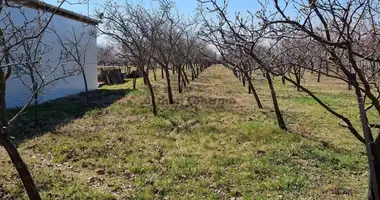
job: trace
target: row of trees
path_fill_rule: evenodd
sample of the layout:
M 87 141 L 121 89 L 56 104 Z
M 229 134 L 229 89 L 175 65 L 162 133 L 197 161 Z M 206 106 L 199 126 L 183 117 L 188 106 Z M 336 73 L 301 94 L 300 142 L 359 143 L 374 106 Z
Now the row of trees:
M 248 82 L 249 92 L 253 93 L 258 107 L 262 107 L 259 97 L 255 91 L 252 80 L 258 76 L 264 76 L 267 80 L 271 93 L 273 105 L 275 110 L 279 127 L 286 130 L 286 125 L 281 112 L 273 85 L 272 76 L 282 77 L 283 83 L 287 82 L 295 86 L 298 91 L 304 91 L 330 113 L 341 120 L 341 125 L 345 127 L 361 142 L 366 149 L 369 169 L 369 186 L 368 199 L 380 199 L 379 193 L 380 181 L 380 141 L 374 132 L 380 127 L 378 119 L 380 114 L 379 65 L 380 59 L 379 16 L 379 1 L 372 0 L 350 1 L 337 1 L 311 0 L 307 2 L 287 0 L 283 1 L 258 1 L 260 8 L 256 11 L 249 10 L 245 13 L 238 13 L 234 16 L 228 16 L 228 1 L 198 0 L 204 9 L 202 13 L 204 24 L 202 31 L 202 39 L 214 45 L 220 53 L 224 63 L 234 71 L 235 75 L 241 79 L 243 83 Z M 353 125 L 353 120 L 324 103 L 313 91 L 303 86 L 302 79 L 305 72 L 317 73 L 319 82 L 322 75 L 341 80 L 347 83 L 348 89 L 353 90 L 357 104 L 357 109 L 361 124 L 361 129 Z M 369 110 L 375 110 L 375 115 L 368 116 Z
M 200 16 L 192 19 L 186 19 L 178 14 L 173 3 L 165 0 L 159 0 L 156 7 L 148 9 L 141 5 L 127 2 L 121 5 L 113 2 L 102 5 L 96 13 L 103 23 L 98 29 L 99 33 L 105 35 L 114 48 L 104 49 L 104 55 L 114 52 L 108 59 L 117 59 L 134 66 L 143 73 L 144 81 L 150 93 L 153 114 L 157 115 L 155 96 L 149 75 L 152 71 L 156 80 L 156 70 L 160 69 L 167 84 L 168 103 L 174 104 L 171 75 L 177 74 L 177 84 L 179 93 L 189 82 L 186 71 L 190 69 L 192 81 L 198 76 L 199 72 L 210 65 L 215 57 L 208 45 L 215 46 L 224 64 L 232 70 L 253 95 L 259 108 L 263 107 L 254 85 L 254 79 L 259 76 L 265 77 L 268 83 L 279 127 L 286 130 L 286 124 L 281 112 L 272 78 L 274 76 L 282 77 L 283 82 L 292 84 L 300 91 L 304 91 L 330 113 L 342 121 L 341 125 L 347 128 L 366 148 L 370 173 L 368 199 L 380 199 L 379 191 L 380 183 L 380 142 L 374 133 L 380 126 L 378 120 L 380 114 L 379 65 L 379 30 L 380 4 L 377 0 L 341 1 L 310 0 L 308 3 L 290 0 L 257 1 L 260 8 L 255 12 L 239 13 L 232 17 L 228 16 L 228 1 L 198 0 L 201 6 Z M 5 98 L 8 80 L 14 73 L 23 80 L 28 75 L 30 82 L 24 82 L 33 93 L 25 107 L 34 102 L 37 109 L 38 97 L 43 88 L 69 76 L 82 74 L 86 86 L 86 76 L 84 72 L 87 38 L 73 30 L 64 37 L 48 27 L 55 13 L 42 14 L 32 19 L 22 15 L 25 19 L 22 24 L 13 22 L 12 14 L 4 8 L 21 9 L 19 5 L 13 5 L 6 1 L 0 1 L 0 13 L 4 16 L 1 20 L 4 25 L 0 30 L 0 118 L 1 122 L 0 145 L 4 147 L 16 168 L 31 199 L 41 199 L 30 173 L 10 138 L 10 125 L 20 114 L 16 114 L 12 119 L 8 118 Z M 347 87 L 354 92 L 361 124 L 361 129 L 353 125 L 353 120 L 324 103 L 317 94 L 305 87 L 302 82 L 303 76 L 306 72 L 317 73 L 319 82 L 321 75 L 341 80 L 347 83 Z M 40 62 L 44 54 L 52 49 L 42 42 L 43 34 L 56 34 L 58 44 L 64 49 L 53 62 Z M 373 118 L 367 114 L 370 110 L 375 110 Z
M 151 82 L 149 74 L 151 70 L 156 81 L 156 70 L 161 68 L 162 79 L 166 79 L 167 93 L 169 104 L 174 104 L 174 99 L 172 89 L 171 74 L 177 73 L 177 84 L 179 93 L 182 93 L 183 88 L 189 83 L 185 67 L 191 70 L 191 79 L 194 80 L 202 70 L 209 66 L 212 61 L 209 57 L 215 57 L 215 55 L 204 42 L 198 39 L 196 31 L 198 27 L 197 19 L 186 19 L 182 16 L 176 13 L 174 2 L 162 0 L 157 2 L 157 7 L 149 9 L 140 4 L 133 4 L 127 1 L 123 4 L 112 2 L 105 4 L 97 10 L 97 16 L 101 19 L 103 24 L 99 28 L 99 33 L 105 35 L 109 42 L 113 44 L 117 48 L 113 50 L 117 57 L 125 60 L 128 64 L 136 67 L 143 74 L 144 82 L 148 87 L 150 94 L 153 114 L 157 116 L 157 108 L 154 91 Z M 134 78 L 134 87 L 136 87 Z
M 50 7 L 46 12 L 39 10 L 34 17 L 29 16 L 22 4 L 16 4 L 6 1 L 0 1 L 0 13 L 3 17 L 0 22 L 5 25 L 0 30 L 0 118 L 1 122 L 0 145 L 4 147 L 18 172 L 30 199 L 41 199 L 38 190 L 28 169 L 11 139 L 11 125 L 25 110 L 29 105 L 34 104 L 35 108 L 35 126 L 38 126 L 38 104 L 44 93 L 45 88 L 52 87 L 60 81 L 73 76 L 82 75 L 85 89 L 86 100 L 85 104 L 89 104 L 88 88 L 86 75 L 87 53 L 96 47 L 91 42 L 91 38 L 96 37 L 95 28 L 90 25 L 80 27 L 76 26 L 64 32 L 59 30 L 63 27 L 54 27 L 52 21 L 57 11 L 65 1 L 61 1 L 60 5 L 52 11 Z M 102 11 L 97 13 L 103 25 L 98 28 L 98 32 L 106 37 L 108 42 L 114 47 L 99 48 L 102 64 L 114 62 L 133 65 L 143 73 L 144 81 L 150 92 L 153 114 L 157 116 L 157 109 L 154 92 L 149 74 L 152 70 L 156 81 L 156 70 L 161 69 L 162 79 L 166 79 L 168 99 L 170 104 L 174 103 L 171 81 L 171 74 L 178 74 L 178 89 L 179 93 L 191 81 L 186 72 L 191 69 L 191 80 L 195 79 L 203 70 L 211 64 L 210 57 L 215 56 L 205 43 L 197 38 L 195 30 L 197 26 L 194 20 L 186 20 L 175 13 L 175 5 L 168 1 L 159 1 L 159 7 L 151 10 L 145 8 L 141 5 L 127 3 L 120 5 L 113 3 L 107 3 L 100 7 Z M 10 120 L 7 115 L 6 97 L 7 83 L 12 78 L 19 79 L 30 91 L 31 95 L 25 104 Z M 54 47 L 50 42 L 46 42 L 45 38 L 56 38 Z M 136 79 L 134 79 L 134 89 L 136 86 Z

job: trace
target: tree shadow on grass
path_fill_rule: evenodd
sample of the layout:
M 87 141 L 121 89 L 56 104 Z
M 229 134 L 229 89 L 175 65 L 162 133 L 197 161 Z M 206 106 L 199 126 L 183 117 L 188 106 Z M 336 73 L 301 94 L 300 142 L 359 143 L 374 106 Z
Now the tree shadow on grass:
M 26 140 L 41 136 L 50 131 L 54 131 L 59 126 L 67 124 L 76 119 L 83 117 L 88 112 L 97 109 L 102 109 L 107 107 L 114 103 L 133 91 L 132 89 L 97 89 L 99 90 L 89 91 L 89 97 L 90 101 L 89 105 L 85 105 L 85 94 L 82 93 L 61 98 L 43 103 L 38 106 L 38 114 L 39 122 L 37 127 L 35 127 L 34 119 L 34 106 L 28 107 L 16 120 L 11 126 L 11 134 L 14 138 L 13 140 L 17 145 Z M 8 115 L 10 118 L 16 114 L 20 109 L 10 109 Z

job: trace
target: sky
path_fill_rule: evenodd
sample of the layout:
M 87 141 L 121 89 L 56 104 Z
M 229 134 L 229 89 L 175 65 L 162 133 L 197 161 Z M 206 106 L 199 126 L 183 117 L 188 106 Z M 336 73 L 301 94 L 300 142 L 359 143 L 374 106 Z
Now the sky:
M 229 7 L 229 12 L 232 14 L 236 12 L 245 12 L 248 10 L 254 10 L 258 7 L 257 3 L 253 0 L 230 0 Z M 191 15 L 196 9 L 198 4 L 197 0 L 174 0 L 179 12 L 185 15 Z M 84 15 L 88 15 L 88 5 L 71 5 L 67 2 L 74 3 L 86 0 L 66 0 L 62 7 L 71 11 L 79 13 Z M 94 15 L 95 8 L 105 2 L 107 0 L 89 0 L 89 15 L 92 16 Z M 142 2 L 149 7 L 151 0 L 128 0 L 129 2 L 133 2 L 138 3 Z M 46 2 L 53 5 L 58 5 L 58 0 L 43 0 Z M 114 0 L 121 4 L 126 0 Z M 224 0 L 217 0 L 222 3 Z
M 77 3 L 81 1 L 83 2 L 88 0 L 66 0 L 62 7 L 63 8 L 87 16 L 94 17 L 96 8 L 105 3 L 110 1 L 108 0 L 89 0 L 89 6 L 86 4 L 72 4 Z M 259 6 L 256 0 L 231 0 L 228 6 L 228 10 L 229 16 L 234 16 L 236 12 L 246 13 L 247 9 L 254 12 Z M 174 0 L 179 13 L 184 15 L 185 17 L 193 15 L 195 13 L 198 6 L 198 0 Z M 128 0 L 128 2 L 137 3 L 142 3 L 148 7 L 152 7 L 151 0 Z M 100 45 L 105 44 L 106 40 L 103 36 L 99 36 L 96 42 Z M 59 5 L 59 0 L 42 0 L 48 3 L 54 5 Z M 121 4 L 127 0 L 111 0 L 117 2 Z M 220 5 L 223 5 L 223 0 L 217 0 Z

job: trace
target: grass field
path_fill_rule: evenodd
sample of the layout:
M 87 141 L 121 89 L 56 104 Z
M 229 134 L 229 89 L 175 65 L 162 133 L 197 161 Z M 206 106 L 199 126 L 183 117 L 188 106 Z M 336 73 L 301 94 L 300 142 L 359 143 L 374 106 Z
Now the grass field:
M 165 82 L 158 73 L 159 80 L 153 83 L 158 99 L 159 117 L 152 117 L 148 91 L 139 79 L 138 90 L 131 90 L 132 81 L 116 86 L 106 86 L 91 94 L 92 106 L 84 107 L 82 103 L 85 99 L 80 95 L 58 100 L 41 106 L 41 114 L 43 129 L 35 130 L 31 129 L 32 122 L 27 112 L 14 127 L 19 148 L 33 175 L 44 199 L 364 199 L 366 195 L 367 181 L 366 157 L 363 146 L 345 129 L 338 125 L 337 120 L 304 93 L 298 92 L 289 85 L 283 86 L 279 80 L 275 81 L 280 107 L 283 111 L 289 132 L 285 132 L 277 128 L 267 83 L 263 80 L 254 81 L 265 109 L 257 109 L 254 99 L 228 69 L 218 66 L 213 66 L 202 73 L 198 79 L 190 84 L 183 94 L 174 93 L 176 104 L 169 106 L 165 93 Z M 322 77 L 322 83 L 317 83 L 314 75 L 308 75 L 306 85 L 318 94 L 325 102 L 356 120 L 355 99 L 345 84 Z M 21 182 L 4 151 L 0 151 L 0 199 L 15 199 L 26 198 Z M 173 89 L 176 85 L 174 75 Z

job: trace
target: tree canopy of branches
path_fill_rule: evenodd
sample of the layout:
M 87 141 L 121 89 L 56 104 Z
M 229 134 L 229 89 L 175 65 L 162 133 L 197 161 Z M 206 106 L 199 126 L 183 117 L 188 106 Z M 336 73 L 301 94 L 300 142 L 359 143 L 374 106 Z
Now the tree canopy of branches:
M 98 66 L 108 66 L 118 64 L 123 64 L 119 58 L 118 60 L 117 53 L 116 51 L 115 53 L 115 47 L 111 44 L 105 44 L 103 45 L 99 45 L 98 47 L 97 54 Z
M 378 117 L 370 119 L 367 112 L 372 109 L 376 110 L 377 115 L 380 115 L 379 90 L 379 33 L 379 2 L 374 0 L 352 1 L 298 1 L 290 0 L 256 1 L 261 7 L 257 10 L 250 10 L 245 13 L 238 13 L 234 16 L 229 16 L 227 1 L 222 2 L 214 0 L 198 0 L 203 8 L 202 14 L 204 23 L 202 38 L 215 46 L 221 55 L 223 62 L 234 70 L 236 75 L 240 77 L 243 81 L 251 79 L 250 73 L 260 73 L 267 78 L 272 95 L 273 102 L 280 128 L 286 129 L 277 103 L 276 96 L 270 76 L 279 76 L 283 79 L 283 83 L 288 82 L 296 86 L 299 91 L 305 92 L 330 113 L 342 121 L 341 125 L 347 128 L 366 148 L 370 175 L 368 199 L 379 199 L 380 173 L 380 146 L 378 137 L 374 136 L 375 129 L 379 127 Z M 306 71 L 312 73 L 318 73 L 318 82 L 321 75 L 341 80 L 347 83 L 349 89 L 353 88 L 357 104 L 357 109 L 361 124 L 361 130 L 353 125 L 350 118 L 342 113 L 339 113 L 320 99 L 317 94 L 302 85 L 302 77 Z
M 181 94 L 183 86 L 190 82 L 185 72 L 185 65 L 190 67 L 192 74 L 192 80 L 198 76 L 198 71 L 203 69 L 210 64 L 203 61 L 208 58 L 199 52 L 205 52 L 207 48 L 205 44 L 197 39 L 194 29 L 197 25 L 194 20 L 186 20 L 175 12 L 175 4 L 170 1 L 158 1 L 158 7 L 149 9 L 140 4 L 134 4 L 127 1 L 123 4 L 111 3 L 106 3 L 96 13 L 101 19 L 104 25 L 99 28 L 99 32 L 104 35 L 117 46 L 118 57 L 126 60 L 132 65 L 142 72 L 144 79 L 144 83 L 148 86 L 150 94 L 153 114 L 157 116 L 157 107 L 153 87 L 149 75 L 149 71 L 153 70 L 154 75 L 157 65 L 161 68 L 162 78 L 166 77 L 167 90 L 168 100 L 170 104 L 174 104 L 174 99 L 172 90 L 171 75 L 170 70 L 178 75 L 178 89 Z M 134 78 L 134 88 L 136 86 Z

